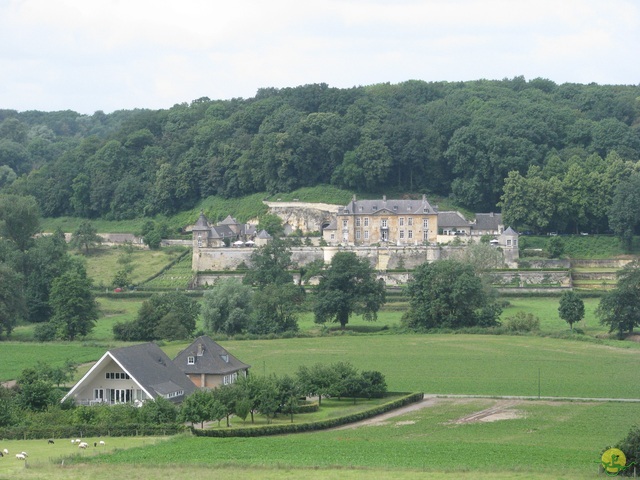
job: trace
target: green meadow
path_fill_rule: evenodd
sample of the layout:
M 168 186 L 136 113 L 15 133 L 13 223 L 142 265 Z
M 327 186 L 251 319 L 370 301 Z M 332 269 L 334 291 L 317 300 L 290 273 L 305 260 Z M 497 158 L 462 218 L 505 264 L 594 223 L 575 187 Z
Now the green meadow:
M 29 451 L 28 468 L 11 456 L 0 460 L 0 478 L 50 479 L 111 478 L 118 472 L 135 472 L 136 478 L 165 478 L 170 480 L 201 476 L 208 478 L 288 479 L 293 478 L 430 478 L 495 478 L 506 479 L 597 478 L 600 450 L 615 442 L 627 432 L 630 418 L 638 418 L 640 405 L 619 403 L 511 401 L 488 399 L 438 399 L 433 405 L 366 426 L 284 436 L 220 439 L 179 435 L 170 439 L 137 437 L 131 438 L 106 438 L 106 447 L 92 447 L 93 438 L 87 439 L 91 448 L 80 453 L 65 439 L 57 439 L 55 445 L 47 445 L 44 440 L 2 442 L 11 451 Z M 504 419 L 484 422 L 462 422 L 464 418 L 476 412 L 503 406 Z

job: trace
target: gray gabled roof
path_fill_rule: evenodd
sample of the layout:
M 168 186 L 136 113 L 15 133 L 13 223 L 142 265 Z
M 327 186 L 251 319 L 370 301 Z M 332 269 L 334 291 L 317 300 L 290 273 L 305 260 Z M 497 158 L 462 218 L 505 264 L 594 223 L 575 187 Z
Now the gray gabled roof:
M 239 225 L 239 224 L 235 218 L 231 217 L 231 215 L 228 215 L 225 219 L 218 223 L 220 224 L 217 225 Z
M 228 352 L 208 336 L 200 336 L 190 345 L 178 354 L 174 360 L 175 365 L 186 374 L 208 374 L 221 375 L 228 374 L 248 369 L 251 366 L 242 362 Z M 188 365 L 188 357 L 194 357 L 195 361 L 193 365 Z
M 263 229 L 258 234 L 256 238 L 260 239 L 264 239 L 267 240 L 272 239 L 272 237 L 267 231 Z
M 502 225 L 502 215 L 499 213 L 476 213 L 475 217 L 476 219 L 474 229 L 478 230 L 487 231 L 495 231 L 499 230 L 499 226 Z
M 470 223 L 457 211 L 443 211 L 438 213 L 438 228 L 455 227 L 469 227 Z
M 227 225 L 218 225 L 211 227 L 211 238 L 216 239 L 230 238 L 236 236 L 235 232 Z
M 379 200 L 356 200 L 355 198 L 346 206 L 339 210 L 339 215 L 352 215 L 356 214 L 363 215 L 373 215 L 381 213 L 388 213 L 397 215 L 410 214 L 435 214 L 436 210 L 430 205 L 425 196 L 421 200 L 403 199 L 402 200 L 392 199 L 387 200 L 385 196 Z
M 503 236 L 504 235 L 518 236 L 519 234 L 510 227 L 509 227 L 503 232 Z
M 186 396 L 195 391 L 196 387 L 172 361 L 155 343 L 148 343 L 115 349 L 108 352 L 113 359 L 134 379 L 154 397 L 182 390 Z M 177 397 L 180 401 L 183 397 Z
M 165 396 L 171 394 L 170 400 L 174 402 L 180 402 L 187 396 L 195 391 L 196 386 L 171 360 L 155 343 L 146 343 L 107 351 L 64 397 L 62 401 L 71 397 L 77 390 L 81 389 L 84 383 L 95 377 L 95 372 L 107 361 L 111 360 L 120 366 L 141 389 L 154 399 L 160 395 Z M 176 395 L 182 390 L 183 395 Z

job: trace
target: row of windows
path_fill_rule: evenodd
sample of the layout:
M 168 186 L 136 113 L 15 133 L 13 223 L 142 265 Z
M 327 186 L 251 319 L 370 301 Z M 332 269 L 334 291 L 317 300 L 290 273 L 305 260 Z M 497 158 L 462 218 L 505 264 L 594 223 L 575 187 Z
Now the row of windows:
M 130 379 L 130 377 L 127 373 L 121 372 L 106 372 L 105 374 L 105 378 L 108 379 Z
M 183 390 L 179 390 L 179 391 L 172 392 L 163 396 L 166 398 L 173 398 L 179 396 L 184 395 L 184 391 Z
M 369 231 L 362 232 L 358 229 L 355 233 L 356 240 L 361 240 L 362 238 L 365 240 L 369 240 Z M 414 239 L 414 234 L 413 230 L 406 230 L 406 239 L 410 240 Z M 399 230 L 399 239 L 401 240 L 405 239 L 405 230 Z M 423 240 L 428 240 L 428 232 L 424 230 L 423 235 Z M 387 232 L 383 232 L 382 237 L 385 241 L 389 238 Z
M 360 218 L 362 217 L 356 217 L 355 222 L 355 227 L 369 227 L 370 223 L 368 217 Z M 414 218 L 409 216 L 406 220 L 406 226 L 414 226 Z M 381 219 L 380 224 L 381 228 L 388 228 L 388 219 Z M 401 227 L 405 226 L 405 217 L 398 217 L 398 225 Z M 424 218 L 422 223 L 424 229 L 428 229 L 428 219 Z M 343 220 L 343 228 L 348 228 L 348 220 Z

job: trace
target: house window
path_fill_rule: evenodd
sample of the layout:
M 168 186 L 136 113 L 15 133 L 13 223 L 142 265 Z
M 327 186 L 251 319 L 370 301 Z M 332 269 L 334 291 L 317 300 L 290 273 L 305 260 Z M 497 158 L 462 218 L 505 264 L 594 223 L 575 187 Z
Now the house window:
M 333 233 L 330 234 L 330 239 L 333 240 L 335 240 L 335 234 Z
M 367 240 L 369 239 L 369 231 L 364 231 L 364 239 Z
M 369 219 L 370 218 L 366 217 L 364 219 L 364 227 L 368 227 L 369 225 Z
M 198 234 L 198 242 L 197 240 L 198 247 L 202 247 L 202 243 L 201 234 Z
M 226 355 L 221 355 L 222 360 L 226 363 L 230 362 L 229 361 L 229 359 L 228 355 L 224 354 Z
M 408 224 L 408 226 L 413 226 L 413 217 L 409 217 L 407 220 Z
M 384 230 L 382 231 L 381 240 L 385 242 L 388 241 L 388 230 Z
M 388 228 L 388 219 L 381 219 L 381 228 L 385 229 Z
M 429 231 L 425 230 L 423 232 L 423 241 L 428 241 L 428 232 Z
M 511 239 L 507 239 L 506 244 L 507 246 L 511 246 Z
M 356 219 L 356 227 L 360 227 L 361 225 L 361 219 L 362 218 L 358 217 Z
M 400 230 L 399 233 L 399 237 L 400 239 L 404 239 L 404 232 L 405 234 L 404 230 Z
M 428 219 L 423 219 L 423 229 L 426 231 L 428 228 Z
M 413 232 L 412 230 L 408 230 L 408 239 L 412 239 L 413 237 Z
M 346 229 L 348 226 L 348 220 L 343 220 L 342 223 L 343 229 Z
M 356 239 L 359 240 L 360 240 L 361 236 L 361 233 L 358 229 L 356 232 Z
M 193 356 L 188 356 L 187 360 L 187 364 L 190 365 L 194 365 L 195 363 L 195 357 Z
M 399 226 L 402 226 L 400 227 L 404 226 L 404 219 L 405 221 L 404 217 L 400 217 L 399 220 Z

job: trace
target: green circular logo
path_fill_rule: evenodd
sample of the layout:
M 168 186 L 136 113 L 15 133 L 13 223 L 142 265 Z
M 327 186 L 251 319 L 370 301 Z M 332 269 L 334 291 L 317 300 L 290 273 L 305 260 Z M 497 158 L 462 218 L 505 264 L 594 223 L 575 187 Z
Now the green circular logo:
M 610 448 L 604 452 L 601 458 L 602 465 L 606 473 L 612 475 L 616 475 L 621 471 L 625 470 L 626 462 L 626 457 L 624 453 L 620 450 L 616 448 Z

